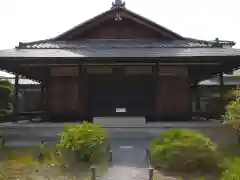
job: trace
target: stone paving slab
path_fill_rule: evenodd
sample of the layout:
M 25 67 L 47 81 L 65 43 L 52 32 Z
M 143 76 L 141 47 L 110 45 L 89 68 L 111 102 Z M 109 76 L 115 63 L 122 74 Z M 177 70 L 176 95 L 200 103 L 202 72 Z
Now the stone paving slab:
M 145 168 L 128 167 L 124 166 L 112 166 L 114 167 L 110 167 L 106 175 L 97 179 L 99 180 L 148 180 L 148 170 Z
M 112 140 L 111 143 L 111 148 L 113 153 L 113 157 L 112 162 L 106 174 L 98 179 L 103 180 L 147 180 L 148 178 L 148 163 L 146 157 L 146 149 L 150 143 L 149 140 L 145 139 L 141 139 L 137 138 L 139 139 L 128 139 L 130 140 L 124 139 Z

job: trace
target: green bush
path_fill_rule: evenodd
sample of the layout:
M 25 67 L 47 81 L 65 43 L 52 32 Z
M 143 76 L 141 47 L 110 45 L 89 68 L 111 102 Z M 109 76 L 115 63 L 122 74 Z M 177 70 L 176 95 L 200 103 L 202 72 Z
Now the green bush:
M 84 121 L 82 124 L 76 125 L 71 125 L 66 127 L 61 134 L 61 137 L 60 142 L 57 146 L 61 148 L 70 149 L 75 152 L 76 152 L 77 158 L 84 161 L 89 161 L 96 160 L 99 155 L 105 150 L 106 146 L 107 134 L 106 130 L 95 124 L 91 124 Z
M 240 180 L 240 158 L 235 158 L 231 163 L 229 168 L 227 170 L 222 173 L 221 180 Z
M 155 139 L 152 143 L 151 148 L 151 152 L 152 164 L 157 168 L 165 170 L 188 171 L 207 171 L 218 170 L 220 169 L 220 165 L 222 161 L 222 157 L 218 151 L 217 145 L 208 138 L 197 132 L 185 129 L 177 129 L 175 130 L 171 130 L 161 135 L 159 139 Z
M 240 100 L 234 100 L 236 101 L 231 101 L 226 107 L 226 112 L 223 116 L 223 119 L 225 123 L 229 124 L 235 129 L 240 130 Z

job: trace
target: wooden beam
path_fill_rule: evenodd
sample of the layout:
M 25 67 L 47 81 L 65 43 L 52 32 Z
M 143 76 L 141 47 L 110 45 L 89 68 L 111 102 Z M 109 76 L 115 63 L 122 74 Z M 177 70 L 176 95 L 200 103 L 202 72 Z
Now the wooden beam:
M 157 108 L 159 107 L 157 107 L 158 103 L 157 104 L 158 98 L 157 99 L 159 91 L 158 87 L 159 79 L 160 78 L 159 73 L 159 63 L 155 63 L 154 72 L 155 89 L 155 90 L 154 94 L 155 98 L 154 104 L 155 102 L 154 108 L 155 106 L 154 111 L 154 117 L 155 115 L 154 119 L 157 120 L 158 120 L 159 113 L 158 115 L 157 111 L 158 112 Z
M 15 120 L 18 120 L 19 108 L 19 74 L 17 73 L 15 74 L 14 89 L 14 98 L 15 102 L 14 107 L 14 116 Z
M 79 116 L 81 117 L 83 113 L 82 110 L 83 112 L 83 108 L 82 104 L 83 98 L 81 97 L 83 97 L 82 93 L 83 93 L 82 89 L 83 91 L 83 83 L 82 81 L 84 77 L 83 77 L 84 75 L 83 76 L 83 72 L 84 74 L 83 69 L 81 65 L 78 65 L 78 74 L 77 78 L 78 90 L 78 100 L 79 106 L 81 109 L 79 111 Z
M 224 93 L 224 84 L 223 73 L 222 71 L 219 75 L 220 88 L 219 86 L 220 90 L 219 88 L 220 93 L 220 97 L 222 100 Z

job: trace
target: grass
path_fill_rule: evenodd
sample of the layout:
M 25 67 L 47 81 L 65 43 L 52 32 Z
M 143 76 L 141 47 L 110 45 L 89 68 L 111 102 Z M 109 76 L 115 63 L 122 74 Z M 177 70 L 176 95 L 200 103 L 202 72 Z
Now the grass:
M 57 179 L 55 180 L 62 179 L 66 180 L 81 179 L 89 179 L 89 169 L 91 165 L 86 163 L 80 162 L 76 160 L 74 153 L 67 151 L 61 151 L 61 153 L 56 153 L 56 149 L 52 148 L 46 148 L 43 150 L 44 154 L 44 159 L 39 157 L 40 151 L 40 147 L 20 148 L 12 148 L 6 147 L 0 151 L 0 180 L 17 180 L 15 179 L 24 180 L 44 180 Z M 100 163 L 96 165 L 97 169 L 97 172 L 101 173 L 105 170 L 107 166 L 107 162 L 104 156 Z

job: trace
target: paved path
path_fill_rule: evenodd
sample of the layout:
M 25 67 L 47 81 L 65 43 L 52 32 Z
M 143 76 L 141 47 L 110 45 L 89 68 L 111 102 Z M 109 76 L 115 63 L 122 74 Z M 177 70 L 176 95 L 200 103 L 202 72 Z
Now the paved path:
M 105 180 L 147 180 L 148 178 L 148 163 L 147 163 L 145 150 L 148 146 L 149 142 L 149 140 L 145 139 L 133 139 L 129 140 L 125 139 L 117 139 L 119 140 L 114 140 L 111 142 L 111 146 L 113 153 L 113 158 L 107 173 L 102 177 L 98 179 Z

